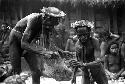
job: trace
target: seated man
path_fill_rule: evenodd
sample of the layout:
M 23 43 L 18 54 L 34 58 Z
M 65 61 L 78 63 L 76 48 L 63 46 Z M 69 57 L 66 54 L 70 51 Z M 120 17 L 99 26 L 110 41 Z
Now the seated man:
M 75 30 L 77 34 L 78 38 L 78 40 L 76 44 L 76 55 L 77 59 L 80 63 L 84 64 L 85 67 L 83 68 L 81 68 L 83 72 L 82 77 L 83 75 L 83 84 L 90 84 L 92 81 L 92 83 L 95 82 L 98 84 L 108 84 L 108 81 L 102 65 L 101 62 L 102 60 L 100 56 L 101 56 L 101 52 L 99 44 L 99 41 L 91 36 L 91 32 L 93 28 L 93 25 L 95 25 L 91 22 L 83 20 L 79 21 L 74 22 L 76 23 L 72 23 L 72 26 Z M 98 60 L 94 60 L 96 59 L 98 58 Z M 77 68 L 76 66 L 76 70 L 78 70 Z
M 117 79 L 122 76 L 125 77 L 125 71 L 124 73 L 125 69 L 125 63 L 123 58 L 120 54 L 119 49 L 119 44 L 117 43 L 112 43 L 108 48 L 107 53 L 105 59 L 104 65 L 105 69 L 108 79 Z

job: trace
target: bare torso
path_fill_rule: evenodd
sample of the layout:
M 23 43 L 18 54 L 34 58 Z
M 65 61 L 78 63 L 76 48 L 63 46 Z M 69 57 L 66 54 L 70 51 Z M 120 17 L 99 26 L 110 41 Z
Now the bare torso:
M 108 55 L 107 62 L 108 60 L 108 68 L 110 72 L 116 73 L 121 69 L 120 64 L 120 56 L 118 56 Z
M 71 39 L 69 39 L 69 51 L 74 52 L 75 52 L 75 42 Z
M 94 53 L 94 45 L 93 44 L 95 43 L 91 43 L 95 41 L 93 40 L 89 40 L 86 45 L 82 46 L 78 41 L 76 44 L 76 52 L 79 52 L 77 53 L 77 57 L 79 60 L 83 60 L 83 62 L 91 62 L 95 60 Z M 82 52 L 83 52 L 83 53 L 82 54 Z M 84 56 L 84 57 L 83 58 L 83 56 Z

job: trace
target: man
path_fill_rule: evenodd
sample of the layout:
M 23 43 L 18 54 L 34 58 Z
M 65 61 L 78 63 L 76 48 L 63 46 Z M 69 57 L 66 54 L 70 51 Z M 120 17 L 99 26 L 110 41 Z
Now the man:
M 8 57 L 7 53 L 8 55 L 8 45 L 7 41 L 8 43 L 8 38 L 10 33 L 10 29 L 11 30 L 9 25 L 8 24 L 4 22 L 5 23 L 2 23 L 0 31 L 0 40 L 1 38 L 0 43 L 0 54 L 2 58 L 7 58 Z M 7 51 L 7 52 L 6 53 L 6 51 Z
M 13 73 L 15 74 L 19 74 L 21 71 L 21 56 L 23 56 L 23 51 L 26 50 L 28 52 L 37 54 L 41 54 L 42 52 L 42 51 L 35 48 L 30 45 L 30 44 L 33 40 L 34 39 L 41 34 L 43 35 L 45 39 L 43 41 L 44 45 L 43 43 L 43 48 L 49 48 L 49 36 L 52 31 L 53 31 L 54 27 L 55 26 L 59 24 L 60 20 L 61 19 L 66 15 L 65 13 L 57 8 L 53 7 L 44 8 L 46 7 L 44 7 L 41 11 L 43 12 L 41 13 L 33 13 L 23 18 L 19 21 L 18 21 L 16 25 L 12 30 L 9 37 L 9 52 L 13 68 Z M 36 73 L 33 73 L 33 77 L 34 75 L 40 75 Z M 36 65 L 34 64 L 33 66 L 35 67 Z
M 80 63 L 81 64 L 85 67 L 82 68 L 83 72 L 83 84 L 88 84 L 93 83 L 94 80 L 97 84 L 108 84 L 108 81 L 105 73 L 101 63 L 102 59 L 100 56 L 101 56 L 101 53 L 99 45 L 99 41 L 91 36 L 91 31 L 93 27 L 94 24 L 90 22 L 83 20 L 79 21 L 76 21 L 76 22 L 72 24 L 72 26 L 76 31 L 78 38 L 78 40 L 76 44 L 76 55 L 77 59 Z M 77 62 L 73 61 L 75 62 L 70 62 L 75 65 L 76 63 L 76 69 L 76 71 L 79 66 L 77 66 L 78 65 Z M 89 80 L 93 80 L 92 82 Z M 98 60 L 95 60 L 96 59 Z
M 1 26 L 1 28 L 0 33 L 1 31 L 0 36 L 1 38 L 0 45 L 3 45 L 4 43 L 7 39 L 9 35 L 11 28 L 10 30 L 10 25 L 9 27 L 7 23 L 3 23 Z
M 121 55 L 119 45 L 117 42 L 114 42 L 110 44 L 107 50 L 107 51 L 104 64 L 106 73 L 109 80 L 110 79 L 118 79 L 120 77 L 125 77 L 125 71 L 124 73 L 125 69 L 124 63 L 125 65 L 124 59 Z
M 108 47 L 111 43 L 116 41 L 120 39 L 120 36 L 112 33 L 110 32 L 108 31 L 110 30 L 103 29 L 99 30 L 101 29 L 97 29 L 95 32 L 98 36 L 98 38 L 100 42 L 100 47 L 102 52 L 101 53 L 102 57 L 105 57 L 106 52 Z

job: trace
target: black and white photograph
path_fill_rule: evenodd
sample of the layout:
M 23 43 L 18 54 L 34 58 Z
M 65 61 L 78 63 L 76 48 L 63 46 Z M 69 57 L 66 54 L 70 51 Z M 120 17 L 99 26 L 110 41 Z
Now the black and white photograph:
M 125 0 L 0 0 L 0 84 L 125 84 L 125 23 Z

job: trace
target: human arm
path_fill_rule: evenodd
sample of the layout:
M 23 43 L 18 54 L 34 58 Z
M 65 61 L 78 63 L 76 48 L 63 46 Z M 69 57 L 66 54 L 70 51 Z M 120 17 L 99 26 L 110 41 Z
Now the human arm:
M 99 41 L 96 39 L 92 39 L 92 43 L 94 44 L 92 44 L 94 48 L 94 53 L 93 53 L 95 57 L 95 60 L 91 62 L 88 63 L 83 63 L 83 55 L 84 55 L 82 45 L 81 47 L 77 41 L 76 46 L 76 57 L 78 58 L 78 62 L 79 61 L 84 64 L 82 65 L 84 66 L 88 66 L 89 67 L 90 66 L 97 65 L 102 61 L 100 56 L 101 50 L 100 52 L 100 48 L 98 44 L 99 44 Z
M 109 65 L 108 56 L 110 55 L 105 55 L 104 63 L 104 67 L 107 78 L 110 79 L 114 76 L 113 75 L 109 70 Z
M 89 62 L 90 63 L 85 63 L 86 66 L 90 66 L 97 65 L 100 63 L 104 63 L 105 56 L 104 55 L 102 56 L 101 54 L 102 52 L 99 45 L 99 40 L 95 39 L 92 40 L 93 44 L 94 50 L 95 61 Z
M 68 39 L 66 44 L 65 51 L 69 51 L 70 45 L 70 39 Z
M 31 47 L 30 43 L 34 38 L 37 34 L 38 32 L 35 31 L 36 28 L 37 30 L 36 26 L 37 18 L 35 17 L 31 17 L 33 18 L 29 18 L 27 21 L 27 26 L 23 34 L 21 41 L 21 47 L 26 50 L 30 52 L 37 53 L 37 54 L 40 53 L 39 51 L 32 46 Z
M 118 79 L 120 76 L 125 70 L 125 68 L 122 68 L 119 72 L 114 75 L 113 79 Z
M 117 39 L 121 36 L 114 34 L 112 32 L 110 36 L 116 39 Z
M 105 60 L 102 60 L 102 58 L 100 54 L 101 54 L 101 50 L 99 45 L 99 40 L 96 39 L 92 39 L 92 42 L 93 44 L 92 44 L 94 48 L 94 56 L 95 56 L 95 60 L 91 62 L 88 63 L 84 63 L 83 66 L 93 66 L 93 65 L 97 65 Z M 78 48 L 76 47 L 76 56 L 78 57 L 79 56 L 81 57 L 80 59 L 84 59 L 82 58 L 82 50 L 80 51 L 80 47 Z M 79 52 L 81 52 L 79 53 Z M 76 44 L 77 44 L 77 43 Z M 82 60 L 81 61 L 82 61 Z
M 80 65 L 82 66 L 86 66 L 89 67 L 90 66 L 97 65 L 104 61 L 104 58 L 103 60 L 101 56 L 100 53 L 101 55 L 101 50 L 99 44 L 99 40 L 95 39 L 92 39 L 92 43 L 94 44 L 92 44 L 94 48 L 94 55 L 96 60 L 88 63 L 84 63 L 83 62 L 83 54 L 82 50 L 83 52 L 82 48 L 83 49 L 81 45 L 80 47 L 79 40 L 77 41 L 75 45 L 76 47 L 76 56 L 79 62 L 83 63 L 84 64 Z
M 104 64 L 104 69 L 108 70 L 109 66 L 108 57 L 108 55 L 105 55 Z
M 80 44 L 79 40 L 78 40 L 75 45 L 76 56 L 78 61 L 83 62 L 83 56 L 82 53 L 83 55 L 82 50 L 82 46 Z
M 103 58 L 104 61 L 106 53 L 108 47 L 108 43 L 103 41 L 102 42 L 100 46 L 101 52 L 100 57 Z
M 125 43 L 122 43 L 121 48 L 121 55 L 123 58 L 125 62 Z
M 94 51 L 95 61 L 100 62 L 104 62 L 105 58 L 106 49 L 106 45 L 105 47 L 106 43 L 104 42 L 102 42 L 101 45 L 99 45 L 100 43 L 98 39 L 93 39 Z
M 115 34 L 112 34 L 111 32 L 110 37 L 108 40 L 108 42 L 109 46 L 112 42 L 118 41 L 120 38 L 120 36 Z

